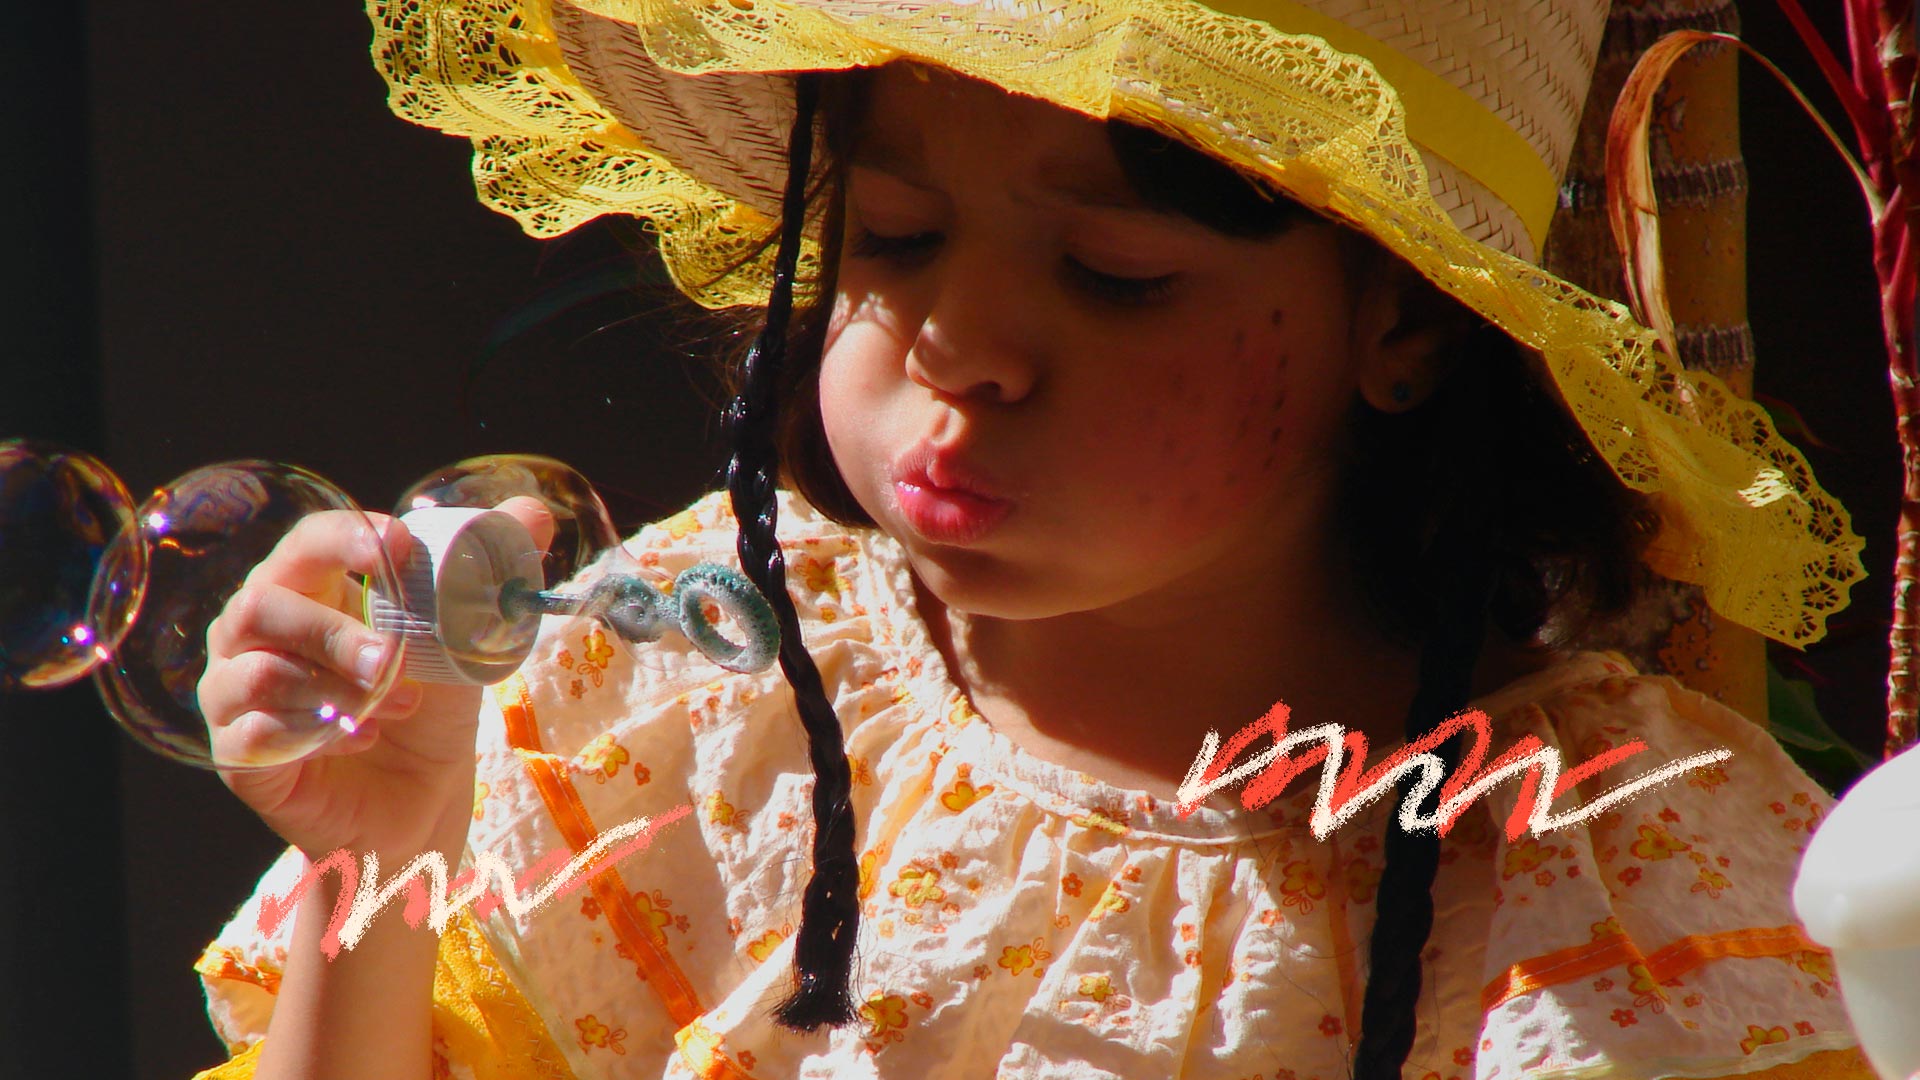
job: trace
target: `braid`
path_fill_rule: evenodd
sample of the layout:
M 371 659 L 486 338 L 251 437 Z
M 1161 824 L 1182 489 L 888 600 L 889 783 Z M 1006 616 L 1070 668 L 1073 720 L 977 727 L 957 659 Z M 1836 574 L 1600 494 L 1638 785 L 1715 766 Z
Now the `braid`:
M 838 1026 L 854 1019 L 849 981 L 859 916 L 854 821 L 849 802 L 851 776 L 838 717 L 826 697 L 821 677 L 801 637 L 798 617 L 786 587 L 784 560 L 776 538 L 779 398 L 807 198 L 818 87 L 817 75 L 803 74 L 795 78 L 796 104 L 773 286 L 763 328 L 746 357 L 741 388 L 728 411 L 727 424 L 734 451 L 726 469 L 728 491 L 738 526 L 738 553 L 746 574 L 774 607 L 781 630 L 779 657 L 806 731 L 814 774 L 812 876 L 806 887 L 795 951 L 796 989 L 775 1010 L 776 1022 L 795 1031 L 812 1031 L 822 1023 Z
M 1397 814 L 1389 822 L 1369 956 L 1370 966 L 1352 1072 L 1355 1080 L 1398 1080 L 1416 1032 L 1416 1007 L 1422 983 L 1421 955 L 1431 931 L 1434 911 L 1431 890 L 1437 869 L 1440 841 L 1436 832 L 1410 834 L 1400 825 Z M 1408 715 L 1405 738 L 1410 742 L 1426 734 L 1466 704 L 1484 636 L 1496 574 L 1496 556 L 1463 512 L 1436 533 L 1428 565 L 1442 572 L 1434 575 L 1442 584 L 1421 652 L 1418 684 Z M 1456 736 L 1438 749 L 1449 773 L 1458 763 L 1462 736 Z M 1402 776 L 1395 806 L 1402 805 L 1412 792 L 1413 778 Z M 1429 795 L 1429 804 L 1439 799 L 1437 791 Z

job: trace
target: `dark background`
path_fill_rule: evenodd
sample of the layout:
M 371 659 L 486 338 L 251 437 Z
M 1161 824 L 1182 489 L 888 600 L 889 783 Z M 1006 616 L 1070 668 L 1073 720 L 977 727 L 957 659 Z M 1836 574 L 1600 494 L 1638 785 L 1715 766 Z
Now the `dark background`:
M 91 3 L 20 4 L 11 14 L 0 69 L 6 95 L 0 201 L 10 220 L 0 266 L 0 435 L 50 438 L 100 454 L 138 493 L 198 465 L 248 456 L 307 465 L 377 510 L 428 470 L 479 452 L 540 451 L 573 463 L 603 488 L 623 529 L 676 508 L 707 487 L 721 459 L 705 367 L 715 329 L 663 287 L 657 266 L 608 225 L 542 244 L 473 201 L 466 143 L 394 120 L 365 53 L 370 31 L 355 4 Z M 192 962 L 280 846 L 211 776 L 161 762 L 121 737 L 85 685 L 60 694 L 0 700 L 0 1077 L 182 1078 L 224 1056 L 206 1024 Z M 1807 448 L 1818 475 L 1853 510 L 1870 573 L 1822 645 L 1798 656 L 1821 681 L 1819 704 L 1834 725 L 1876 756 L 1884 712 L 1885 632 L 1898 475 L 1864 208 L 1846 172 L 1777 87 L 1744 67 L 1752 222 L 1751 292 L 1761 391 L 1794 402 L 1830 450 Z M 1744 4 L 1747 34 L 1824 103 L 1827 95 L 1770 4 Z M 606 294 L 607 282 L 635 271 L 653 287 Z

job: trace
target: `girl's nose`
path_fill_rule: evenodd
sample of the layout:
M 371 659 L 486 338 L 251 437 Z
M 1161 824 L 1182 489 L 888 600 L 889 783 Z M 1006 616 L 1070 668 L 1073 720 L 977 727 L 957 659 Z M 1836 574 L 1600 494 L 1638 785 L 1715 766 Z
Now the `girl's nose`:
M 984 267 L 973 271 L 954 259 L 940 283 L 940 291 L 923 322 L 906 360 L 907 375 L 916 383 L 943 396 L 986 403 L 1009 404 L 1025 399 L 1033 390 L 1038 376 L 1037 352 L 1042 346 L 1035 322 L 1032 293 L 1023 299 L 1007 275 Z

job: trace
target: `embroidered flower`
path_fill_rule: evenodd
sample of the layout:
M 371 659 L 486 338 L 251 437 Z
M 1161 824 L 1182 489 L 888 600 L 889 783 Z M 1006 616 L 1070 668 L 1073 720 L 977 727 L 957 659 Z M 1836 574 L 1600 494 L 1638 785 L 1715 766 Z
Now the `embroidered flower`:
M 1649 968 L 1643 963 L 1635 963 L 1628 966 L 1629 984 L 1629 991 L 1635 995 L 1634 1004 L 1640 1007 L 1651 1007 L 1655 1013 L 1664 1012 L 1664 1004 L 1669 1000 L 1669 996 L 1652 974 Z
M 1077 874 L 1069 872 L 1061 878 L 1061 887 L 1064 894 L 1073 897 L 1078 897 L 1082 894 L 1083 882 Z
M 581 638 L 584 646 L 582 663 L 603 669 L 608 667 L 614 655 L 614 648 L 608 641 L 603 631 L 595 627 Z
M 586 1050 L 597 1048 L 610 1050 L 616 1054 L 624 1055 L 626 1050 L 621 1044 L 626 1035 L 625 1029 L 610 1028 L 605 1024 L 600 1022 L 593 1013 L 579 1018 L 575 1022 L 582 1048 Z
M 957 813 L 964 810 L 995 789 L 991 784 L 976 788 L 970 781 L 962 779 L 955 782 L 940 798 L 941 805 L 950 811 Z
M 904 1037 L 903 1030 L 908 1022 L 905 999 L 897 995 L 887 995 L 875 990 L 866 1003 L 859 1008 L 859 1016 L 871 1026 L 867 1037 L 889 1043 L 901 1041 Z
M 476 781 L 473 801 L 472 816 L 473 820 L 477 822 L 483 820 L 485 799 L 491 792 L 490 786 L 482 781 Z
M 1468 1048 L 1462 1047 L 1453 1051 L 1452 1057 L 1454 1062 L 1461 1067 L 1469 1067 L 1473 1062 L 1473 1052 Z
M 916 991 L 909 995 L 909 1000 L 916 1005 L 924 1009 L 930 1009 L 933 1002 L 932 996 L 928 993 L 924 991 Z
M 1105 808 L 1096 808 L 1070 818 L 1073 824 L 1086 828 L 1104 831 L 1119 836 L 1127 835 L 1129 831 L 1130 814 L 1123 809 Z
M 1617 878 L 1623 885 L 1632 886 L 1640 880 L 1642 873 L 1639 867 L 1630 866 L 1618 873 Z
M 629 752 L 618 744 L 611 733 L 602 733 L 589 742 L 582 750 L 579 757 L 579 771 L 593 776 L 596 783 L 603 783 L 617 775 L 631 759 Z
M 747 954 L 757 963 L 764 962 L 778 947 L 785 937 L 777 930 L 769 930 L 748 944 L 746 948 Z
M 1556 854 L 1555 847 L 1539 845 L 1533 837 L 1527 837 L 1518 844 L 1509 848 L 1505 855 L 1502 873 L 1503 880 L 1509 880 L 1523 873 L 1531 873 Z
M 869 760 L 864 757 L 854 757 L 849 755 L 848 760 L 852 782 L 857 785 L 870 786 L 874 783 L 874 778 Z
M 846 585 L 834 561 L 818 559 L 811 556 L 802 556 L 798 564 L 801 578 L 807 589 L 826 596 L 843 597 Z
M 639 916 L 641 923 L 657 941 L 665 941 L 665 928 L 673 924 L 673 916 L 666 910 L 672 903 L 657 889 L 651 894 L 637 891 L 631 894 L 635 912 Z
M 1080 976 L 1078 993 L 1103 1004 L 1114 992 L 1108 974 Z
M 1331 1037 L 1340 1034 L 1343 1029 L 1342 1021 L 1327 1013 L 1318 1024 L 1319 1030 L 1326 1036 Z
M 1595 992 L 1604 993 L 1612 989 L 1615 984 L 1611 978 L 1603 977 L 1594 981 L 1592 985 Z
M 941 874 L 937 869 L 917 862 L 901 869 L 895 882 L 889 884 L 889 894 L 901 899 L 908 907 L 917 909 L 924 904 L 938 904 L 946 899 L 947 893 L 937 884 Z
M 736 808 L 723 797 L 718 790 L 709 795 L 705 802 L 709 818 L 715 825 L 722 827 L 738 827 L 740 823 Z
M 1696 768 L 1689 773 L 1687 783 L 1710 794 L 1719 786 L 1727 781 L 1725 769 L 1716 765 L 1703 768 Z
M 1804 1020 L 1795 1022 L 1795 1032 L 1802 1036 L 1809 1036 L 1815 1034 L 1815 1028 L 1813 1024 Z
M 1691 849 L 1690 845 L 1674 836 L 1662 826 L 1643 824 L 1637 830 L 1639 838 L 1630 845 L 1630 850 L 1635 856 L 1648 861 L 1657 861 L 1671 858 L 1674 854 Z
M 1782 1025 L 1766 1028 L 1750 1024 L 1747 1027 L 1747 1037 L 1741 1040 L 1740 1045 L 1744 1053 L 1750 1055 L 1759 1047 L 1789 1041 L 1790 1035 Z
M 997 964 L 1007 970 L 1013 975 L 1017 976 L 1036 964 L 1032 945 L 1005 946 Z
M 1280 885 L 1283 906 L 1297 907 L 1304 915 L 1312 912 L 1315 902 L 1326 895 L 1325 887 L 1309 861 L 1296 860 L 1282 867 L 1283 879 Z
M 1121 891 L 1117 882 L 1110 882 L 1102 893 L 1088 917 L 1092 919 L 1098 919 L 1110 915 L 1124 913 L 1130 909 L 1130 900 Z
M 1625 1028 L 1637 1023 L 1637 1018 L 1633 1009 L 1614 1009 L 1609 1017 L 1619 1026 Z
M 1829 952 L 1822 951 L 1802 950 L 1794 955 L 1795 966 L 1800 970 L 1825 983 L 1833 983 L 1835 979 L 1832 957 Z
M 1699 876 L 1700 880 L 1691 886 L 1690 892 L 1704 892 L 1712 899 L 1718 899 L 1722 891 L 1731 886 L 1729 880 L 1724 876 L 1708 867 L 1702 866 L 1699 870 Z

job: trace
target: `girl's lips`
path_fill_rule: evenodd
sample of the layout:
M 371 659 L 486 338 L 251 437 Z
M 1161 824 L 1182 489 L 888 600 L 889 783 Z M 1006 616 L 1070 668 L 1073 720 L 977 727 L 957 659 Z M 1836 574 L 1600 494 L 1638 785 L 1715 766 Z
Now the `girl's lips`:
M 1009 501 L 958 489 L 936 487 L 922 474 L 905 476 L 895 480 L 893 490 L 902 514 L 913 529 L 930 542 L 944 544 L 966 544 L 979 540 L 1011 511 L 1013 504 Z

